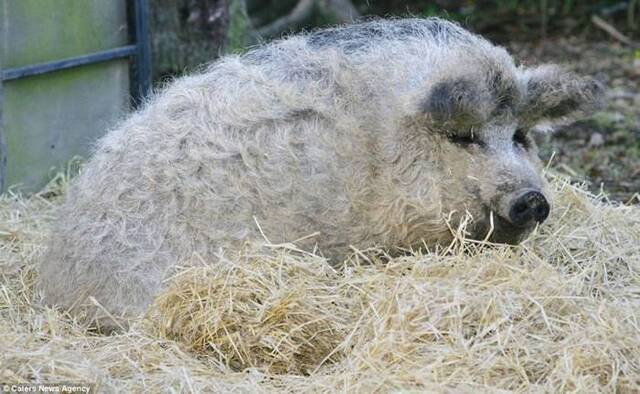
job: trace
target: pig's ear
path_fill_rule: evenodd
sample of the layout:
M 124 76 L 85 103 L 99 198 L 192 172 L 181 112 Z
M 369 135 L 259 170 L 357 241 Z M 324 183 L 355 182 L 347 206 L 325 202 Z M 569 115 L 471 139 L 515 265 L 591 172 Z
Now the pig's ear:
M 523 105 L 521 111 L 521 116 L 525 122 L 540 130 L 551 129 L 555 126 L 567 124 L 582 116 L 599 109 L 603 106 L 603 96 L 604 89 L 601 83 L 592 78 L 580 76 L 555 65 L 544 65 L 535 68 L 525 69 L 522 75 L 525 93 Z

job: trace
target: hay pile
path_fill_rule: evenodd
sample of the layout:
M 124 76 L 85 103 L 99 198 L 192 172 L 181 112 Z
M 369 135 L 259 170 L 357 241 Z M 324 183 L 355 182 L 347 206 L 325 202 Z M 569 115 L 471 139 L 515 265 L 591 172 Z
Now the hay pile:
M 553 177 L 555 208 L 550 221 L 520 247 L 484 246 L 459 238 L 447 249 L 397 258 L 386 264 L 360 255 L 338 270 L 331 269 L 322 258 L 296 250 L 292 245 L 253 246 L 215 266 L 206 265 L 180 270 L 148 313 L 129 333 L 107 337 L 93 334 L 55 310 L 40 307 L 34 301 L 35 264 L 46 240 L 53 209 L 60 198 L 58 185 L 30 198 L 4 194 L 0 201 L 0 382 L 95 382 L 100 391 L 362 391 L 432 390 L 437 391 L 515 390 L 520 391 L 639 392 L 640 383 L 640 210 L 636 207 L 618 206 L 593 196 L 561 179 Z

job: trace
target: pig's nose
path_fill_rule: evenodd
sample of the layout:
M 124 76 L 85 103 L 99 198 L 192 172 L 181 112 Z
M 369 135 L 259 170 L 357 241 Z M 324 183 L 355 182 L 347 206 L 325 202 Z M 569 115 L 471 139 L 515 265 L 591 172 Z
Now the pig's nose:
M 535 191 L 530 191 L 515 199 L 509 211 L 509 217 L 512 223 L 517 226 L 525 226 L 530 224 L 534 221 L 540 223 L 544 221 L 548 217 L 550 209 L 548 202 L 542 193 Z

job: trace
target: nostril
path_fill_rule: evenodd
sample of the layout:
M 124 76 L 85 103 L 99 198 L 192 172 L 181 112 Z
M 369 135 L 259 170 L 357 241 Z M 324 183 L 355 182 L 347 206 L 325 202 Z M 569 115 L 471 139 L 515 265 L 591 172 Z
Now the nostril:
M 532 221 L 543 222 L 548 216 L 550 208 L 546 199 L 541 193 L 535 191 L 531 191 L 516 199 L 512 206 L 509 213 L 509 218 L 514 225 L 521 226 L 529 225 Z
M 528 210 L 528 206 L 525 202 L 521 202 L 514 207 L 515 213 L 519 214 L 523 214 L 524 213 Z
M 540 195 L 540 198 L 536 199 L 535 202 L 534 216 L 537 222 L 543 222 L 548 217 L 550 209 L 548 203 L 544 197 L 544 196 Z

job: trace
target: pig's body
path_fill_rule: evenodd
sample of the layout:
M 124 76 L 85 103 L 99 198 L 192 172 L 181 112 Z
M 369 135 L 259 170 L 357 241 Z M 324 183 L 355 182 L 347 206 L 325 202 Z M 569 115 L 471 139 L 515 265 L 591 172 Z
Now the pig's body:
M 556 76 L 555 92 L 540 88 L 540 95 L 550 94 L 563 106 L 559 93 L 590 99 L 593 91 L 584 80 L 570 79 L 575 86 L 563 85 L 562 73 L 555 69 L 520 70 L 505 51 L 449 22 L 431 19 L 373 22 L 286 39 L 255 50 L 241 57 L 226 57 L 201 74 L 180 79 L 101 140 L 94 155 L 70 189 L 67 201 L 61 209 L 40 274 L 45 302 L 87 312 L 107 329 L 115 324 L 104 311 L 118 318 L 141 314 L 161 287 L 161 281 L 171 267 L 198 259 L 214 262 L 220 249 L 233 248 L 250 238 L 263 238 L 256 223 L 272 242 L 292 241 L 317 233 L 299 243 L 304 247 L 317 247 L 335 263 L 347 255 L 350 244 L 360 249 L 376 246 L 390 249 L 447 241 L 451 236 L 444 217 L 456 218 L 466 211 L 477 219 L 477 236 L 484 237 L 489 212 L 496 212 L 498 241 L 518 241 L 532 227 L 509 224 L 509 204 L 519 190 L 544 191 L 534 147 L 514 144 L 514 129 L 528 121 L 527 128 L 545 117 L 543 105 L 532 101 L 536 79 Z M 468 132 L 483 139 L 482 146 L 462 135 Z M 88 300 L 90 295 L 103 306 L 96 309 Z

